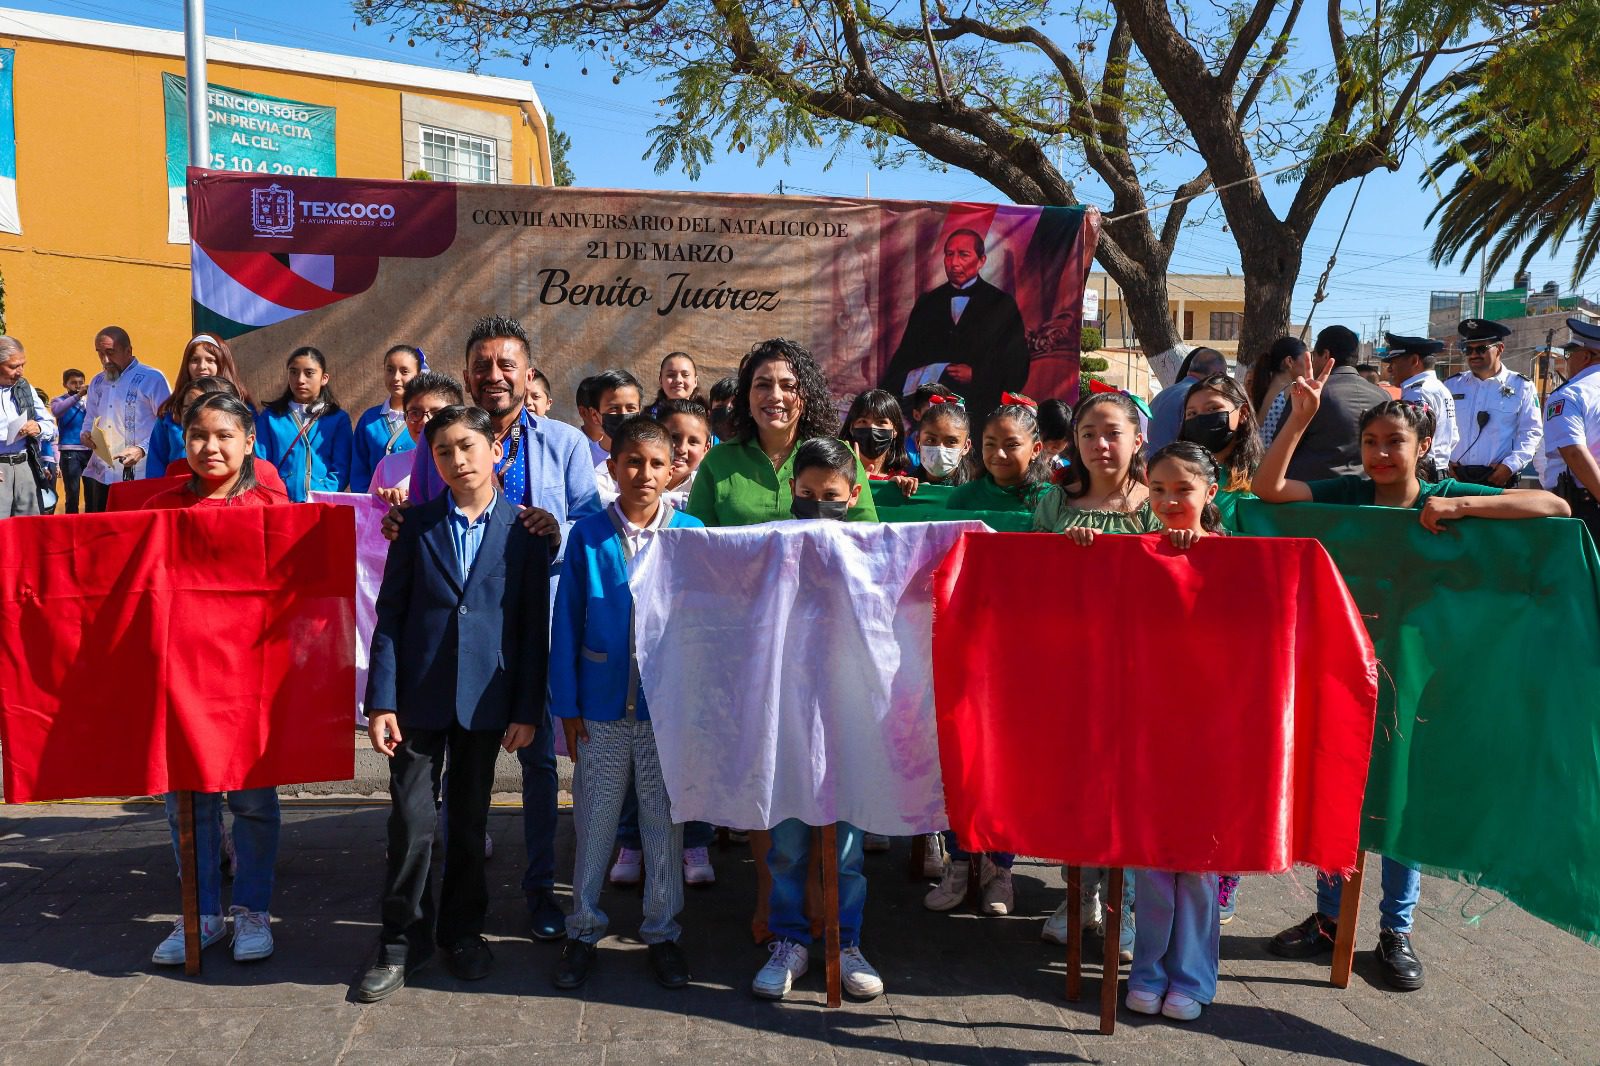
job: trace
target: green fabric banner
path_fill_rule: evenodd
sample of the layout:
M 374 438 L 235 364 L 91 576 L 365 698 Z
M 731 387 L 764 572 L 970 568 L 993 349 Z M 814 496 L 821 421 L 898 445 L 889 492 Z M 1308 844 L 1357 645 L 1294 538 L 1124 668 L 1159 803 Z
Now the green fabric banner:
M 947 508 L 947 501 L 954 490 L 953 486 L 921 484 L 914 496 L 908 497 L 892 482 L 870 482 L 870 488 L 880 522 L 938 522 L 972 520 L 983 522 L 998 532 L 1028 532 L 1031 528 L 1032 514 L 1023 512 L 955 510 Z
M 1361 831 L 1362 846 L 1504 894 L 1527 911 L 1600 945 L 1600 558 L 1582 523 L 1569 519 L 1510 521 L 1464 518 L 1436 536 L 1423 529 L 1414 510 L 1305 504 L 1280 507 L 1249 499 L 1239 504 L 1239 530 L 1250 535 L 1310 537 L 1321 541 L 1339 568 L 1364 618 L 1380 662 L 1378 715 Z

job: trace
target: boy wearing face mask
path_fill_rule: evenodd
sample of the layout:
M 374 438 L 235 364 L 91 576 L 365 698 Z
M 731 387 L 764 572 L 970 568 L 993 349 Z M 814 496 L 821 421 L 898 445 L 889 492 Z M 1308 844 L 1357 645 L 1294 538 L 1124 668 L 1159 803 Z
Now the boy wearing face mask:
M 611 369 L 587 379 L 584 383 L 592 400 L 592 406 L 579 405 L 583 431 L 591 440 L 596 482 L 602 505 L 608 505 L 617 498 L 618 490 L 609 468 L 614 434 L 625 420 L 641 413 L 643 390 L 638 380 L 625 370 Z
M 807 881 L 811 865 L 812 828 L 799 819 L 787 819 L 770 829 L 771 846 L 766 857 L 772 880 L 767 924 L 775 938 L 769 947 L 772 955 L 753 980 L 752 991 L 757 997 L 781 1000 L 808 969 L 812 925 L 805 912 Z M 862 493 L 856 477 L 856 454 L 835 438 L 817 437 L 800 444 L 793 461 L 791 514 L 797 519 L 843 519 Z M 860 938 L 867 883 L 863 871 L 863 832 L 847 822 L 836 823 L 838 854 L 838 899 L 843 991 L 855 998 L 873 998 L 883 992 L 882 979 L 861 953 Z

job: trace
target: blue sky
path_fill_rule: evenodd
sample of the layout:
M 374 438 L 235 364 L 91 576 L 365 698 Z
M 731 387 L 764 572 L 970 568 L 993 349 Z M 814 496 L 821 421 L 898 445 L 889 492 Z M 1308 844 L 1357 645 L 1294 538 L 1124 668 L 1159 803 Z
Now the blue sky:
M 659 175 L 644 156 L 665 87 L 641 76 L 612 85 L 609 74 L 575 56 L 556 52 L 526 67 L 511 61 L 486 62 L 480 72 L 532 80 L 543 102 L 574 142 L 570 158 L 579 183 L 647 189 L 711 188 L 728 192 L 774 193 L 779 184 L 801 193 L 861 196 L 869 189 L 875 197 L 986 201 L 999 198 L 991 186 L 968 173 L 910 165 L 894 170 L 875 170 L 864 149 L 847 151 L 828 169 L 829 151 L 798 150 L 787 164 L 777 158 L 757 167 L 752 153 L 724 155 L 706 167 L 697 186 L 676 169 Z M 1385 314 L 1394 332 L 1424 333 L 1431 289 L 1475 289 L 1478 269 L 1434 268 L 1427 257 L 1431 236 L 1424 222 L 1436 195 L 1418 184 L 1423 155 L 1417 151 L 1397 173 L 1376 172 L 1367 179 L 1331 275 L 1329 298 L 1315 310 L 1316 327 L 1340 321 L 1371 338 Z M 408 48 L 379 28 L 356 27 L 349 5 L 341 0 L 283 0 L 253 7 L 244 0 L 207 4 L 209 34 L 375 58 L 442 66 L 429 48 Z M 1212 198 L 1204 198 L 1190 215 L 1205 220 L 1183 232 L 1172 265 L 1173 272 L 1239 273 L 1238 255 Z M 181 0 L 11 0 L 8 6 L 82 17 L 176 29 L 183 25 Z M 1302 321 L 1357 189 L 1351 182 L 1332 193 L 1308 243 L 1294 305 L 1295 321 Z M 1565 249 L 1532 263 L 1535 286 L 1553 279 L 1568 291 L 1571 253 Z M 1600 296 L 1600 269 L 1584 278 L 1576 291 Z M 1490 288 L 1510 287 L 1510 268 L 1490 280 Z

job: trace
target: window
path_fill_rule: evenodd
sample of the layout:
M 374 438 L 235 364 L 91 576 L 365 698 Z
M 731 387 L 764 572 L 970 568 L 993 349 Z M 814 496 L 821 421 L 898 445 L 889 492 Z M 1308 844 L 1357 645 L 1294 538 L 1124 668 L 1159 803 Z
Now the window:
M 1242 315 L 1235 312 L 1210 312 L 1209 340 L 1238 340 Z
M 1186 310 L 1183 313 L 1183 322 L 1182 337 L 1185 341 L 1194 339 L 1194 312 Z
M 436 180 L 455 182 L 496 183 L 497 146 L 493 139 L 477 137 L 453 131 L 422 126 L 420 130 L 423 168 Z

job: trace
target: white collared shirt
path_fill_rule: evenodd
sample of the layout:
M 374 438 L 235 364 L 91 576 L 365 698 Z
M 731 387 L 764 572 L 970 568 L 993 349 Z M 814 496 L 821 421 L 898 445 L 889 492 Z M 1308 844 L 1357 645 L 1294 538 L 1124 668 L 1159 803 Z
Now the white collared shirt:
M 953 322 L 958 322 L 970 300 L 970 295 L 956 295 L 951 298 L 951 313 Z M 969 281 L 955 288 L 964 292 L 971 288 L 979 278 L 975 274 Z
M 1442 472 L 1454 457 L 1457 435 L 1454 400 L 1450 391 L 1432 370 L 1424 370 L 1400 384 L 1402 399 L 1426 403 L 1434 415 L 1436 423 L 1431 454 Z
M 170 394 L 170 387 L 163 374 L 133 358 L 114 382 L 103 372 L 95 376 L 89 387 L 84 416 L 84 433 L 100 430 L 113 455 L 131 447 L 147 449 L 158 418 L 157 410 Z M 108 463 L 96 452 L 85 466 L 83 475 L 108 486 L 124 479 L 121 464 Z M 133 466 L 133 478 L 143 477 L 147 456 Z
M 1585 446 L 1600 462 L 1600 364 L 1587 367 L 1550 394 L 1546 401 L 1544 436 L 1545 462 L 1540 485 L 1553 489 L 1560 474 L 1568 469 L 1559 452 L 1562 446 Z
M 1543 432 L 1537 394 L 1532 382 L 1502 366 L 1498 373 L 1487 378 L 1479 378 L 1468 370 L 1453 376 L 1445 382 L 1455 402 L 1457 447 L 1451 459 L 1458 464 L 1477 466 L 1504 465 L 1513 471 L 1523 470 L 1532 464 L 1542 445 Z
M 629 546 L 628 557 L 629 574 L 634 572 L 642 555 L 654 541 L 655 537 L 666 525 L 670 512 L 669 505 L 659 504 L 655 515 L 649 523 L 644 526 L 638 526 L 631 522 L 623 512 L 618 501 L 613 500 L 609 505 L 620 523 Z

